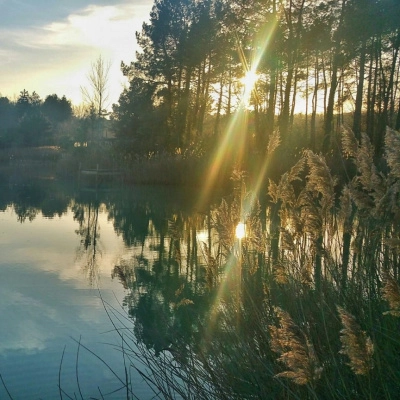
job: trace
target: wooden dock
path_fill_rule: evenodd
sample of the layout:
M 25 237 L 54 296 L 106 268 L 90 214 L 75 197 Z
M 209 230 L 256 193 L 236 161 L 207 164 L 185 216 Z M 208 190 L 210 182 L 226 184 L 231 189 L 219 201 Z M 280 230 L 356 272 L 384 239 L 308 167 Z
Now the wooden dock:
M 106 177 L 110 178 L 115 177 L 119 177 L 122 181 L 123 179 L 124 174 L 122 170 L 114 169 L 106 169 L 100 168 L 98 164 L 97 165 L 95 169 L 83 169 L 80 164 L 79 169 L 79 174 L 78 179 L 80 184 L 82 177 L 86 176 L 89 177 L 94 177 L 96 187 L 97 187 L 102 177 Z

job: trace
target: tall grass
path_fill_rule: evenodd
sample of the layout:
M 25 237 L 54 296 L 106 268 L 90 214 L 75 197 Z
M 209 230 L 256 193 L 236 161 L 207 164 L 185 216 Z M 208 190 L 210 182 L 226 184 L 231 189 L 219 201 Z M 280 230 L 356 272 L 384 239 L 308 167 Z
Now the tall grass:
M 121 341 L 120 351 L 125 367 L 126 398 L 136 398 L 129 377 L 132 370 L 140 374 L 158 399 L 396 399 L 400 390 L 400 335 L 399 326 L 400 306 L 399 266 L 400 256 L 400 133 L 387 129 L 384 159 L 374 164 L 374 150 L 366 134 L 358 143 L 350 129 L 342 129 L 342 163 L 349 168 L 344 182 L 333 175 L 324 157 L 309 150 L 305 151 L 297 163 L 278 180 L 268 182 L 268 206 L 263 209 L 253 192 L 245 187 L 246 175 L 240 172 L 235 174 L 233 195 L 225 200 L 206 217 L 209 236 L 199 247 L 203 260 L 203 271 L 187 277 L 186 281 L 168 279 L 178 275 L 184 261 L 182 238 L 176 219 L 169 224 L 168 271 L 154 273 L 167 278 L 166 283 L 180 282 L 177 289 L 170 286 L 155 290 L 153 308 L 140 310 L 152 315 L 150 334 L 146 330 L 138 312 L 142 288 L 138 277 L 129 265 L 117 266 L 114 273 L 131 293 L 124 303 L 125 309 L 116 309 L 105 303 L 105 309 Z M 246 223 L 246 236 L 241 240 L 234 236 L 238 222 Z M 169 303 L 156 309 L 160 295 L 168 297 Z M 158 284 L 152 279 L 153 289 Z
M 308 150 L 295 165 L 276 182 L 270 181 L 268 191 L 270 206 L 264 211 L 243 184 L 242 174 L 233 198 L 224 200 L 213 214 L 211 228 L 219 237 L 212 248 L 204 244 L 205 268 L 208 272 L 208 290 L 214 301 L 206 317 L 196 323 L 196 336 L 188 338 L 176 335 L 159 357 L 137 340 L 134 351 L 125 352 L 133 367 L 144 362 L 145 369 L 141 371 L 164 398 L 173 398 L 177 392 L 184 398 L 275 398 L 356 399 L 397 398 L 400 388 L 400 334 L 397 319 L 400 313 L 399 264 L 400 234 L 399 213 L 400 133 L 387 129 L 386 150 L 382 169 L 374 164 L 374 150 L 366 135 L 359 144 L 350 130 L 343 129 L 343 164 L 353 163 L 355 173 L 340 188 L 323 157 Z M 234 235 L 236 223 L 246 221 L 246 238 L 240 241 Z M 196 300 L 190 298 L 181 306 L 190 310 Z M 116 330 L 122 334 L 124 328 L 116 326 Z M 268 218 L 274 213 L 279 218 Z

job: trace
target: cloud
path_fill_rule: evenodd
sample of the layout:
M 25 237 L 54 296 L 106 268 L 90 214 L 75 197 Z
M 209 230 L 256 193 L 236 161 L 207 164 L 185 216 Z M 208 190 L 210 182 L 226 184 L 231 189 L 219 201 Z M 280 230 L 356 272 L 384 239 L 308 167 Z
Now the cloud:
M 52 22 L 36 32 L 36 34 L 25 43 L 26 46 L 47 48 L 48 46 L 54 48 L 63 48 L 64 46 L 79 47 L 89 47 L 98 49 L 113 54 L 132 54 L 135 44 L 135 32 L 140 26 L 147 15 L 148 7 L 141 7 L 130 5 L 106 6 L 97 6 L 91 5 L 78 13 L 72 14 L 64 21 Z
M 91 5 L 71 13 L 64 18 L 33 27 L 26 26 L 16 29 L 6 28 L 0 29 L 0 38 L 8 38 L 0 41 L 0 56 L 4 55 L 0 61 L 0 91 L 7 95 L 20 92 L 24 88 L 31 91 L 35 90 L 43 97 L 51 93 L 64 94 L 76 103 L 81 99 L 80 87 L 85 85 L 86 77 L 92 63 L 100 55 L 111 62 L 110 79 L 110 100 L 115 103 L 122 90 L 122 86 L 125 80 L 120 71 L 119 66 L 121 61 L 130 62 L 135 58 L 136 44 L 135 33 L 148 18 L 152 3 L 144 1 L 138 4 L 119 4 L 103 6 Z
M 3 299 L 0 308 L 2 318 L 4 323 L 0 325 L 0 336 L 2 339 L 0 345 L 0 354 L 12 350 L 23 350 L 28 353 L 46 349 L 46 342 L 54 336 L 47 327 L 52 325 L 57 317 L 54 309 L 33 298 L 26 296 L 19 292 L 10 290 L 9 288 L 2 285 L 2 295 Z M 23 319 L 12 317 L 17 314 L 25 315 Z M 44 316 L 39 319 L 38 315 Z

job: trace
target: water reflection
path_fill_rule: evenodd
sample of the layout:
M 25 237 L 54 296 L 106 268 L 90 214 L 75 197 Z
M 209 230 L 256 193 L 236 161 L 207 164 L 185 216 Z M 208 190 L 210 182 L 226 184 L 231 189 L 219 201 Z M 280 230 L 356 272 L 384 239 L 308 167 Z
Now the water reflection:
M 119 286 L 121 295 L 113 305 L 118 312 L 126 312 L 129 319 L 123 333 L 134 341 L 132 348 L 143 348 L 142 357 L 170 357 L 181 360 L 180 367 L 186 365 L 191 356 L 183 350 L 186 346 L 204 354 L 212 351 L 214 341 L 226 341 L 226 346 L 239 345 L 239 331 L 248 334 L 255 319 L 249 314 L 240 311 L 246 308 L 246 302 L 259 302 L 261 308 L 265 297 L 260 275 L 265 246 L 264 237 L 259 220 L 249 212 L 243 216 L 241 200 L 222 201 L 218 195 L 215 200 L 211 199 L 198 210 L 197 193 L 168 188 L 120 188 L 115 191 L 87 192 L 64 186 L 57 182 L 32 182 L 23 186 L 12 186 L 1 198 L 1 210 L 12 208 L 15 218 L 25 230 L 28 226 L 44 237 L 37 224 L 45 218 L 53 224 L 62 223 L 63 229 L 68 230 L 68 243 L 73 243 L 71 254 L 63 261 L 67 264 L 56 273 L 75 281 L 79 273 L 88 288 L 105 288 Z M 77 314 L 86 325 L 76 325 L 75 338 L 79 337 L 78 328 L 88 335 L 89 321 L 100 320 L 103 311 L 102 327 L 108 317 L 96 301 L 96 313 L 91 314 L 91 305 L 87 303 Z M 246 221 L 245 237 L 235 238 L 235 230 L 242 218 Z M 36 351 L 45 351 L 52 337 L 43 337 L 41 343 L 36 343 Z M 226 367 L 237 368 L 237 363 L 226 360 Z M 39 302 L 37 307 L 45 312 L 47 303 Z M 42 254 L 48 254 L 57 250 L 41 249 Z M 43 326 L 51 326 L 51 321 L 41 320 Z M 59 319 L 58 305 L 52 313 Z M 43 269 L 44 261 L 38 259 L 39 269 Z M 32 332 L 38 332 L 36 322 L 31 327 Z M 237 340 L 228 339 L 233 331 Z M 103 331 L 113 331 L 109 320 L 109 327 Z M 107 352 L 106 357 L 116 357 Z M 36 248 L 43 245 L 35 242 Z M 254 314 L 259 309 L 252 307 Z M 91 329 L 96 329 L 96 322 Z
M 101 256 L 101 251 L 98 247 L 98 240 L 100 239 L 99 212 L 100 205 L 98 202 L 90 201 L 87 203 L 75 203 L 72 207 L 74 221 L 78 221 L 79 227 L 75 232 L 80 238 L 80 245 L 77 250 L 77 260 L 84 260 L 83 265 L 83 270 L 87 278 L 91 284 L 97 283 L 98 275 L 98 265 L 96 257 Z
M 192 315 L 203 315 L 209 307 L 204 290 L 206 282 L 204 248 L 199 243 L 200 234 L 209 233 L 209 209 L 192 211 L 195 197 L 184 191 L 151 188 L 131 189 L 93 193 L 81 191 L 54 181 L 31 181 L 2 187 L 0 191 L 0 257 L 1 291 L 4 298 L 0 307 L 3 323 L 1 327 L 0 370 L 15 398 L 54 398 L 57 376 L 62 349 L 72 336 L 76 339 L 82 336 L 94 351 L 102 356 L 118 370 L 124 366 L 116 345 L 106 350 L 100 346 L 102 341 L 112 343 L 119 338 L 109 339 L 101 338 L 102 333 L 113 330 L 96 291 L 98 285 L 107 302 L 119 308 L 121 303 L 135 322 L 133 331 L 141 341 L 158 354 L 171 346 L 171 338 L 179 330 L 188 338 L 195 334 Z M 89 385 L 98 380 L 111 391 L 115 389 L 115 382 L 104 372 L 97 371 L 91 376 L 93 360 L 82 358 L 82 383 Z M 26 372 L 26 389 L 13 384 L 22 364 L 43 369 L 43 378 L 47 374 L 54 384 L 52 389 L 30 372 Z M 74 393 L 75 369 L 71 367 L 71 361 L 65 360 L 65 392 Z M 148 387 L 138 377 L 133 379 L 139 398 L 150 398 Z M 4 391 L 0 387 L 0 399 Z

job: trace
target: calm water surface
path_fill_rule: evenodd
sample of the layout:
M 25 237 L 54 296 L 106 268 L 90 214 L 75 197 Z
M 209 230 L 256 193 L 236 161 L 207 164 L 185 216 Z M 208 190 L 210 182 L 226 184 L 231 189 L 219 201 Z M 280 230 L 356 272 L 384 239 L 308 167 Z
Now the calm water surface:
M 122 385 L 110 370 L 96 356 L 104 360 L 118 376 L 123 377 L 123 358 L 117 349 L 121 344 L 105 311 L 102 299 L 119 310 L 128 294 L 120 275 L 116 277 L 121 265 L 143 263 L 152 265 L 160 254 L 160 232 L 177 214 L 197 208 L 195 200 L 173 189 L 134 188 L 118 192 L 85 192 L 76 188 L 68 189 L 55 182 L 31 182 L 0 186 L 0 288 L 1 292 L 0 313 L 0 374 L 13 399 L 49 399 L 74 397 L 119 399 L 125 396 L 125 391 L 118 391 Z M 149 400 L 153 395 L 139 376 L 131 376 L 136 397 Z M 0 399 L 9 398 L 4 385 L 0 383 Z M 78 346 L 79 342 L 91 351 Z

